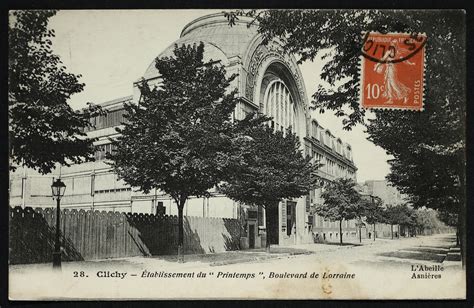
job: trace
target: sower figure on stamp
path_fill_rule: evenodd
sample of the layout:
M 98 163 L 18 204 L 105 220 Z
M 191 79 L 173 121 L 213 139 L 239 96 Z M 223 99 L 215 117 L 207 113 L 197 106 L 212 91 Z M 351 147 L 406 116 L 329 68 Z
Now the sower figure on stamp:
M 396 63 L 392 63 L 391 60 L 395 60 L 396 50 L 402 51 L 400 54 L 407 50 L 397 46 L 397 40 L 395 39 L 391 41 L 390 46 L 387 51 L 384 55 L 380 62 L 375 65 L 374 70 L 375 71 L 380 74 L 384 71 L 384 86 L 382 96 L 388 99 L 384 104 L 393 104 L 395 100 L 399 100 L 403 99 L 403 103 L 406 104 L 411 90 L 398 79 L 397 74 Z M 415 65 L 415 63 L 408 61 L 410 60 L 405 60 L 399 63 L 405 63 L 409 65 Z

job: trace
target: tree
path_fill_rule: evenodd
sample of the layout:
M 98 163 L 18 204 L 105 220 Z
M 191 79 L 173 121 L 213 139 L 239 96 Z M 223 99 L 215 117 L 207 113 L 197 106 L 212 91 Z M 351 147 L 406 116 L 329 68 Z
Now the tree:
M 405 204 L 402 209 L 404 216 L 404 221 L 402 221 L 399 225 L 399 226 L 403 227 L 405 236 L 409 236 L 414 234 L 416 232 L 416 228 L 423 228 L 428 226 L 428 224 L 419 225 L 420 220 L 418 211 L 414 210 L 413 208 L 409 207 Z M 426 221 L 423 223 L 427 223 Z
M 324 199 L 324 203 L 316 206 L 315 210 L 317 214 L 331 221 L 339 221 L 340 244 L 343 245 L 342 232 L 342 221 L 352 219 L 359 216 L 358 205 L 360 203 L 361 199 L 360 195 L 354 188 L 356 184 L 352 179 L 338 178 L 332 182 L 328 183 L 324 191 L 320 196 Z
M 426 208 L 417 209 L 414 213 L 415 222 L 413 225 L 413 230 L 412 234 L 415 236 L 418 234 L 427 234 L 438 233 L 445 230 L 446 226 L 438 219 L 437 215 L 437 211 L 430 209 Z
M 464 265 L 466 256 L 465 217 L 466 204 L 465 193 L 465 109 L 466 105 L 465 60 L 465 14 L 461 11 L 434 11 L 428 12 L 420 10 L 405 11 L 371 10 L 266 10 L 262 11 L 234 11 L 227 14 L 230 22 L 245 14 L 255 17 L 265 41 L 277 38 L 284 42 L 285 50 L 297 54 L 301 62 L 314 59 L 321 52 L 330 60 L 324 66 L 320 77 L 329 84 L 329 88 L 320 86 L 313 95 L 313 107 L 321 112 L 329 110 L 341 117 L 345 129 L 350 129 L 359 122 L 365 124 L 371 141 L 385 150 L 395 158 L 390 161 L 391 171 L 387 179 L 409 198 L 409 202 L 416 208 L 425 206 L 458 214 L 458 231 L 463 239 L 461 247 Z M 365 122 L 366 111 L 359 105 L 359 61 L 362 38 L 360 34 L 365 31 L 427 33 L 424 102 L 424 112 L 389 110 L 373 111 L 374 119 Z
M 438 216 L 439 220 L 448 226 L 455 227 L 456 227 L 456 243 L 459 247 L 460 243 L 459 224 L 459 222 L 458 213 L 453 213 L 449 211 L 445 210 L 439 210 L 438 212 Z
M 410 217 L 408 213 L 408 209 L 405 204 L 400 204 L 398 205 L 388 205 L 385 209 L 383 214 L 384 220 L 385 223 L 390 224 L 391 228 L 391 238 L 393 239 L 394 238 L 393 227 L 395 225 L 408 225 L 410 222 Z M 400 230 L 399 228 L 397 237 L 401 236 L 400 235 Z
M 359 242 L 362 243 L 362 227 L 365 227 L 364 219 L 366 216 L 371 206 L 371 201 L 366 198 L 363 198 L 361 194 L 359 200 L 354 206 L 354 215 L 357 220 L 356 225 L 358 227 L 359 235 Z
M 320 164 L 311 164 L 311 159 L 304 156 L 300 148 L 299 138 L 289 129 L 285 132 L 275 130 L 266 124 L 268 118 L 263 116 L 250 114 L 239 125 L 240 136 L 244 136 L 247 138 L 241 138 L 242 150 L 240 158 L 228 167 L 226 182 L 219 186 L 219 190 L 234 200 L 248 205 L 259 206 L 265 208 L 265 213 L 267 236 L 266 247 L 268 253 L 270 249 L 270 243 L 274 240 L 272 230 L 279 227 L 274 223 L 278 215 L 278 204 L 283 199 L 297 198 L 309 193 L 310 189 L 315 187 L 317 179 L 315 173 Z
M 48 29 L 48 21 L 57 12 L 50 10 L 25 10 L 23 11 L 12 11 L 9 16 L 9 70 L 8 77 L 10 160 L 10 170 L 14 171 L 20 164 L 35 169 L 44 174 L 51 172 L 55 167 L 56 163 L 69 166 L 71 162 L 76 163 L 93 160 L 94 155 L 93 139 L 86 138 L 83 128 L 91 126 L 89 118 L 102 112 L 100 108 L 91 104 L 85 109 L 81 111 L 75 111 L 68 105 L 68 101 L 71 96 L 82 91 L 84 84 L 78 82 L 80 75 L 75 75 L 67 72 L 59 57 L 53 53 L 51 48 L 55 30 Z
M 367 223 L 373 225 L 374 235 L 373 233 L 374 238 L 374 242 L 376 238 L 376 224 L 378 223 L 382 223 L 384 222 L 383 215 L 382 201 L 379 197 L 371 196 L 370 197 L 370 202 L 367 206 L 366 210 L 365 217 Z
M 213 188 L 224 178 L 226 165 L 232 154 L 232 142 L 234 125 L 230 119 L 237 102 L 235 91 L 226 92 L 234 76 L 227 77 L 224 67 L 203 60 L 204 44 L 200 44 L 175 46 L 173 57 L 156 58 L 156 67 L 161 74 L 162 82 L 159 86 L 150 89 L 144 81 L 140 87 L 142 99 L 138 105 L 130 104 L 126 106 L 127 114 L 123 129 L 116 129 L 122 135 L 112 143 L 117 146 L 117 152 L 110 156 L 112 167 L 122 180 L 146 193 L 153 189 L 158 189 L 170 195 L 176 203 L 178 210 L 178 259 L 182 261 L 184 236 L 183 223 L 183 208 L 189 196 L 206 197 L 210 196 L 209 189 Z
M 391 236 L 392 240 L 394 238 L 393 233 L 393 225 L 396 224 L 397 221 L 396 216 L 396 212 L 394 206 L 390 205 L 387 205 L 383 212 L 383 216 L 384 222 L 385 223 L 389 224 L 391 227 Z

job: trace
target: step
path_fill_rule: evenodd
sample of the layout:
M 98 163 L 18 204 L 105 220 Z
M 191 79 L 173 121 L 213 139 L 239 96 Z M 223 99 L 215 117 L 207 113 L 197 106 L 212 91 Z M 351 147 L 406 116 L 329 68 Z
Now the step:
M 445 260 L 446 261 L 461 261 L 461 254 L 457 252 L 449 252 L 446 257 Z

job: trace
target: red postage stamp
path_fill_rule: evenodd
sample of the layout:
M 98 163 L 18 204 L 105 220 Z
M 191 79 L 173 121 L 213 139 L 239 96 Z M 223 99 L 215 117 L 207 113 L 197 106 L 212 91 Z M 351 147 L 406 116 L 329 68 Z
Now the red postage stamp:
M 364 41 L 362 46 L 360 99 L 363 108 L 383 108 L 394 109 L 423 110 L 425 54 L 426 35 L 415 33 L 411 34 L 403 33 L 391 33 L 385 34 L 374 32 L 367 32 L 364 37 Z

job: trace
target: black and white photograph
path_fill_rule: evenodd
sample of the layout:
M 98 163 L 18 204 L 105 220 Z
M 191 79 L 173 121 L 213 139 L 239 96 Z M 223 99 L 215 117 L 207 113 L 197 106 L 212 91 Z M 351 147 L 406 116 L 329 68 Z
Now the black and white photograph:
M 311 9 L 228 9 L 86 9 L 82 10 L 20 9 L 8 11 L 8 116 L 9 160 L 8 293 L 11 300 L 307 299 L 466 299 L 466 14 L 465 10 Z

